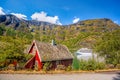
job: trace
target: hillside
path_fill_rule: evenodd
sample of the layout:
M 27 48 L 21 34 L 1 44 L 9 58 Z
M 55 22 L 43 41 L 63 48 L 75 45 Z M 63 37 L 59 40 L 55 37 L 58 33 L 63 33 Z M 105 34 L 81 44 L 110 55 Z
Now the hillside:
M 119 61 L 119 56 L 117 57 L 112 55 L 119 53 L 120 39 L 119 41 L 120 37 L 119 35 L 120 33 L 120 26 L 119 26 L 109 19 L 103 18 L 105 19 L 96 19 L 81 21 L 75 24 L 67 25 L 63 25 L 63 26 L 47 23 L 45 22 L 44 21 L 42 25 L 42 22 L 25 20 L 20 19 L 12 15 L 4 15 L 0 16 L 0 57 L 0 67 L 4 67 L 10 63 L 10 60 L 16 60 L 20 62 L 23 67 L 23 63 L 27 61 L 31 56 L 26 55 L 28 54 L 24 54 L 24 50 L 30 45 L 33 40 L 34 39 L 38 40 L 42 42 L 47 42 L 51 43 L 52 38 L 53 39 L 55 40 L 57 44 L 62 44 L 67 46 L 72 53 L 73 55 L 78 49 L 83 48 L 89 48 L 94 49 L 101 52 L 102 49 L 104 52 L 109 51 L 109 52 L 113 58 L 108 59 L 106 58 L 107 60 L 111 60 L 110 62 L 114 63 L 114 62 L 117 58 L 118 59 L 117 61 Z M 103 47 L 107 49 L 104 50 Z M 115 63 L 120 63 L 119 62 L 115 62 Z M 102 54 L 104 54 L 103 52 Z
M 80 21 L 77 23 L 69 25 L 63 25 L 63 26 L 52 24 L 45 22 L 33 21 L 20 19 L 15 16 L 11 15 L 1 15 L 0 18 L 0 23 L 2 27 L 4 25 L 5 28 L 3 32 L 3 29 L 1 29 L 1 33 L 3 33 L 3 35 L 8 35 L 12 36 L 23 37 L 24 34 L 24 37 L 29 38 L 30 41 L 34 40 L 32 39 L 34 38 L 40 41 L 47 42 L 51 42 L 52 39 L 55 39 L 58 44 L 63 44 L 67 46 L 70 50 L 71 51 L 73 52 L 82 47 L 85 47 L 92 48 L 93 46 L 99 38 L 101 38 L 102 35 L 108 32 L 112 32 L 112 31 L 120 29 L 120 26 L 116 24 L 112 21 L 111 20 L 106 18 L 100 19 L 95 19 Z
M 97 32 L 102 31 L 102 32 L 109 31 L 117 30 L 119 27 L 119 25 L 115 24 L 112 20 L 105 18 L 101 19 L 94 19 L 81 21 L 75 24 L 69 25 L 72 26 L 76 26 L 76 29 L 78 29 L 82 31 L 86 31 L 84 32 L 89 31 L 93 31 Z

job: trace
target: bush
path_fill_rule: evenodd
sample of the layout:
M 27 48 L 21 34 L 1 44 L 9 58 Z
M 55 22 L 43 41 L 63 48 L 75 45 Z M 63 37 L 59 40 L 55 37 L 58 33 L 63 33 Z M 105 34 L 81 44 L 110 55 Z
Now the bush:
M 114 65 L 112 64 L 107 64 L 106 67 L 108 69 L 113 69 L 114 67 Z
M 105 68 L 105 66 L 106 64 L 102 62 L 96 62 L 96 69 L 100 70 Z
M 65 70 L 67 68 L 63 65 L 57 65 L 56 71 L 57 70 Z
M 68 66 L 66 69 L 66 71 L 71 71 L 72 70 L 72 66 Z
M 118 69 L 120 69 L 120 64 L 117 64 L 116 67 Z
M 86 60 L 81 60 L 75 59 L 77 60 L 74 60 L 78 62 L 73 62 L 74 66 L 73 64 L 73 69 L 76 70 L 94 70 L 92 71 L 97 70 L 104 69 L 105 67 L 105 63 L 97 61 L 93 59 L 89 59 L 88 61 Z
M 50 62 L 45 62 L 43 66 L 43 71 L 46 71 L 50 70 L 51 65 L 52 66 Z
M 0 62 L 0 70 L 1 70 L 5 67 L 3 62 Z
M 72 63 L 73 69 L 74 70 L 79 70 L 80 65 L 79 64 L 80 62 L 77 58 L 76 56 L 73 60 L 73 65 Z
M 89 59 L 88 61 L 84 60 L 80 60 L 79 66 L 80 64 L 79 69 L 82 70 L 94 70 L 92 71 L 102 69 L 106 68 L 105 67 L 105 63 L 97 61 L 93 59 Z
M 25 62 L 20 62 L 18 68 L 20 70 L 24 69 Z
M 8 66 L 8 70 L 15 70 L 15 68 L 14 64 L 9 64 Z

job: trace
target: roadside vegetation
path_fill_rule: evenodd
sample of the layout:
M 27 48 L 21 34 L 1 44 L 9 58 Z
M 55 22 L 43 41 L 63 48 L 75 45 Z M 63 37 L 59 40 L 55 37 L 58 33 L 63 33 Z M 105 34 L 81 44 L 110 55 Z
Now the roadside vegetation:
M 76 58 L 75 57 L 73 64 L 73 70 L 81 70 L 90 71 L 99 70 L 106 69 L 106 67 L 105 64 L 106 66 L 105 62 L 100 62 L 93 59 L 85 60 L 81 60 L 83 59 L 79 60 Z

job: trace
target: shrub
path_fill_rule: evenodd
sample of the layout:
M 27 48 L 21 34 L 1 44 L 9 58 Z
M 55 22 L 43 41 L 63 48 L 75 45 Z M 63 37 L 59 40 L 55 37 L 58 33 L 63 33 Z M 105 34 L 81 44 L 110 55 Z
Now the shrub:
M 71 71 L 72 70 L 72 66 L 68 66 L 66 69 L 66 71 Z
M 51 69 L 49 68 L 53 65 L 49 62 L 45 62 L 43 66 L 43 71 L 45 71 L 45 72 L 49 70 Z
M 0 62 L 0 70 L 1 70 L 5 67 L 3 62 Z
M 74 70 L 79 70 L 80 65 L 79 64 L 80 62 L 77 58 L 76 56 L 73 60 L 73 65 L 72 63 L 73 69 Z
M 66 69 L 64 65 L 57 65 L 56 71 L 57 70 L 65 70 Z
M 114 67 L 114 65 L 112 64 L 107 64 L 106 67 L 108 69 L 113 69 Z
M 103 62 L 96 62 L 96 69 L 100 70 L 105 68 L 105 65 L 107 65 Z
M 102 69 L 106 68 L 105 67 L 105 63 L 97 61 L 93 59 L 89 59 L 88 61 L 86 60 L 76 60 L 79 61 L 77 65 L 76 63 L 77 66 L 72 66 L 74 67 L 76 68 L 72 68 L 75 70 L 77 69 L 80 70 L 94 70 L 92 71 Z
M 116 67 L 118 69 L 120 69 L 120 64 L 117 64 Z
M 15 68 L 14 64 L 9 64 L 8 66 L 8 70 L 15 70 Z
M 82 70 L 87 70 L 87 65 L 88 67 L 87 61 L 83 60 L 80 60 L 79 63 L 79 69 Z

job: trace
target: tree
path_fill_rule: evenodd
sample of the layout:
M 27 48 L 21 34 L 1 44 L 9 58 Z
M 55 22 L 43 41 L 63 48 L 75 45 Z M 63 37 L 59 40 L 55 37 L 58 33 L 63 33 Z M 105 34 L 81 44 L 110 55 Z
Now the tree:
M 120 63 L 120 30 L 115 31 L 104 34 L 106 35 L 103 35 L 103 37 L 97 41 L 97 42 L 94 46 L 94 51 L 100 55 L 101 56 L 105 57 L 106 63 L 114 64 L 115 65 Z
M 6 30 L 4 25 L 0 25 L 0 35 L 3 35 L 5 31 Z

